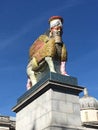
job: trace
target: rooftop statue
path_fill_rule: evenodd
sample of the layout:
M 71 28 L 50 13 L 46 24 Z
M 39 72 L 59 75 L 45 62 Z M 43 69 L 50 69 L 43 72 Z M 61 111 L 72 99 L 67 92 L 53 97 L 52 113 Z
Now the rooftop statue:
M 48 68 L 50 72 L 56 73 L 60 73 L 60 74 L 68 76 L 67 72 L 65 67 L 67 59 L 67 51 L 65 45 L 62 40 L 63 28 L 63 18 L 59 16 L 53 16 L 49 19 L 49 23 L 50 27 L 48 31 L 38 37 L 31 46 L 29 52 L 29 58 L 30 58 L 29 62 L 27 66 L 27 73 L 28 77 L 27 86 L 27 90 L 29 89 L 36 84 L 39 80 L 39 75 L 42 74 L 47 73 L 47 68 Z

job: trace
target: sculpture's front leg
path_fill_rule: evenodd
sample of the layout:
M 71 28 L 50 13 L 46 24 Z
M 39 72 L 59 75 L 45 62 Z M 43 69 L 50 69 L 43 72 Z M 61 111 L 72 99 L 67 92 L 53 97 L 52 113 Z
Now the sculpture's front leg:
M 62 75 L 64 75 L 69 76 L 66 71 L 66 62 L 64 61 L 62 61 L 60 67 L 60 71 Z
M 51 72 L 52 72 L 56 73 L 55 68 L 52 57 L 45 57 L 45 61 L 46 61 L 49 67 L 50 71 Z
M 30 80 L 32 84 L 33 87 L 37 82 L 37 79 L 35 73 L 32 69 L 32 62 L 33 58 L 29 63 L 27 67 L 27 74 L 30 79 Z

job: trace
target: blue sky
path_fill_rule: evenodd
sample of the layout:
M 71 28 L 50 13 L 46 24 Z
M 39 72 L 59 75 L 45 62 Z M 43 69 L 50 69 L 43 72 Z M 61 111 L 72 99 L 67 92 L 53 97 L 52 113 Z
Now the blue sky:
M 29 48 L 34 41 L 39 35 L 43 33 L 49 28 L 48 21 L 49 18 L 54 15 L 61 15 L 64 19 L 64 23 L 63 40 L 66 44 L 68 52 L 67 72 L 70 76 L 77 77 L 79 86 L 87 87 L 89 91 L 89 95 L 93 96 L 98 99 L 98 58 L 97 60 L 98 54 L 98 0 L 40 0 L 16 0 L 1 0 L 0 3 L 0 88 L 1 86 L 0 95 L 0 114 L 2 115 L 15 116 L 15 113 L 11 111 L 11 108 L 16 105 L 17 100 L 20 96 L 26 92 L 26 80 L 27 82 L 26 68 L 28 61 L 28 54 Z

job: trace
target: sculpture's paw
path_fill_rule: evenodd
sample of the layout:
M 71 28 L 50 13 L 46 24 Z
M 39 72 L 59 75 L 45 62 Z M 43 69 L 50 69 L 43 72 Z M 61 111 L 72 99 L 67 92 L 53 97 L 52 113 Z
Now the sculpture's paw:
M 55 70 L 53 70 L 49 72 L 57 73 Z
M 62 75 L 69 76 L 66 72 L 61 72 Z

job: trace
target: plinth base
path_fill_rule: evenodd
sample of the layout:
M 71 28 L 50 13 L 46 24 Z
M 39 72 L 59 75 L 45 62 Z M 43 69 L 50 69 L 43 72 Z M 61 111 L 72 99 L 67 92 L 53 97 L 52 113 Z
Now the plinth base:
M 41 81 L 19 98 L 16 105 L 13 109 L 14 112 L 16 112 L 16 130 L 62 130 L 66 129 L 71 130 L 77 127 L 80 127 L 81 125 L 80 113 L 79 98 L 79 93 L 85 88 L 77 86 L 77 79 L 73 77 L 68 77 L 53 73 L 51 73 L 43 79 L 42 80 L 44 81 Z

